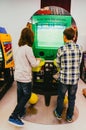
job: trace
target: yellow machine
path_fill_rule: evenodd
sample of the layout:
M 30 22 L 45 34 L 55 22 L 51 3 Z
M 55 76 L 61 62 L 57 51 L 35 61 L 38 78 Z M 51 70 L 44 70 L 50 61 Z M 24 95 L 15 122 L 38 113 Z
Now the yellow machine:
M 13 74 L 14 60 L 13 59 L 12 44 L 12 40 L 10 34 L 7 34 L 7 32 L 0 32 L 0 97 L 1 99 L 3 95 L 4 95 L 11 85 L 13 81 L 13 76 L 14 78 Z
M 5 67 L 3 68 L 9 68 L 14 67 L 14 63 L 12 49 L 12 45 L 11 41 L 12 41 L 10 34 L 4 34 L 0 33 L 0 42 L 2 50 L 0 51 L 2 51 L 2 55 L 4 62 L 3 66 Z

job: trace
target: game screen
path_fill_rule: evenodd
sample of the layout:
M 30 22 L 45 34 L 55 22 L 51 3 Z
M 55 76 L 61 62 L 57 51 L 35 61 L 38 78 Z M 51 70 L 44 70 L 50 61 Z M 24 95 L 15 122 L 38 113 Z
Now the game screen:
M 54 48 L 55 47 L 56 48 L 61 46 L 64 45 L 63 38 L 63 32 L 66 27 L 67 26 L 62 25 L 58 25 L 48 24 L 49 25 L 45 24 L 46 25 L 41 24 L 43 25 L 38 25 L 37 28 L 37 39 L 38 47 L 46 47 L 44 48 L 49 47 L 53 47 Z
M 51 60 L 55 59 L 57 54 L 58 48 L 64 45 L 63 36 L 63 32 L 66 28 L 71 26 L 71 18 L 70 16 L 66 16 L 62 15 L 63 16 L 57 15 L 37 15 L 32 17 L 32 27 L 34 34 L 34 38 L 33 51 L 35 56 L 38 57 L 44 58 L 46 60 Z

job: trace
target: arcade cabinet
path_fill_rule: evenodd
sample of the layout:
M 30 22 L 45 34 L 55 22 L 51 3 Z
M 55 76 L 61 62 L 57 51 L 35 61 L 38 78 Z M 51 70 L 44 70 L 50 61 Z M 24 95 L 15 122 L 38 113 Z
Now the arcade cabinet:
M 12 49 L 12 40 L 10 34 L 7 33 L 5 29 L 5 28 L 0 27 L 0 100 L 6 92 L 10 87 L 13 81 L 13 71 L 14 63 Z
M 86 84 L 86 51 L 84 51 L 82 55 L 82 59 L 80 69 L 80 77 Z
M 56 80 L 53 77 L 54 74 L 57 73 L 58 69 L 56 65 L 54 63 L 54 59 L 55 59 L 57 54 L 58 48 L 64 45 L 63 38 L 63 33 L 64 29 L 71 26 L 71 16 L 61 15 L 54 15 L 50 14 L 52 15 L 33 15 L 31 21 L 32 19 L 32 28 L 34 32 L 34 37 L 35 37 L 34 41 L 33 48 L 34 55 L 38 58 L 42 58 L 42 64 L 40 63 L 39 67 L 34 69 L 33 67 L 33 91 L 37 93 L 45 95 L 45 102 L 48 107 L 49 104 L 51 95 L 57 95 L 58 92 L 59 80 L 60 79 Z

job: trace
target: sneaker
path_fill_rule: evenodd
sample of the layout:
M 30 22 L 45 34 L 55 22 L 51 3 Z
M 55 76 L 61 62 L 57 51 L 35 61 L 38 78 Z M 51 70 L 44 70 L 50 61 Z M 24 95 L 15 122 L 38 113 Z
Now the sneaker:
M 58 120 L 61 120 L 62 119 L 61 115 L 60 115 L 55 111 L 57 110 L 54 110 L 54 114 Z
M 72 118 L 71 118 L 68 116 L 67 115 L 66 121 L 69 123 L 73 122 Z
M 15 118 L 12 116 L 10 116 L 8 120 L 9 123 L 19 127 L 21 127 L 25 124 L 18 118 Z

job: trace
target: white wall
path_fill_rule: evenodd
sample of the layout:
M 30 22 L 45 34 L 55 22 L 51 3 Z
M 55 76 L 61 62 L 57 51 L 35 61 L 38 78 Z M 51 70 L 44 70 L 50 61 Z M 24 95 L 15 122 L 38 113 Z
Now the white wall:
M 11 34 L 13 46 L 14 53 L 15 53 L 17 46 L 18 41 L 20 36 L 21 30 L 25 27 L 27 22 L 30 18 L 36 11 L 40 9 L 40 0 L 0 0 L 0 25 L 1 27 L 5 27 L 8 33 Z
M 41 0 L 0 0 L 0 26 L 5 27 L 8 33 L 10 33 L 12 37 L 13 47 L 14 50 L 16 50 L 15 48 L 17 47 L 17 43 L 19 39 L 20 35 L 21 29 L 26 26 L 26 24 L 30 17 L 39 9 L 40 9 L 40 4 Z M 86 12 L 85 14 L 86 10 L 86 0 L 71 0 L 71 14 L 72 16 L 75 20 L 77 24 L 78 28 L 79 35 L 78 40 L 77 42 L 81 45 L 82 45 L 84 50 L 86 50 Z
M 86 49 L 86 0 L 71 0 L 71 14 L 72 16 L 75 20 L 78 27 L 78 32 L 79 34 L 77 44 L 78 42 L 81 46 L 82 44 L 83 50 L 84 52 Z

